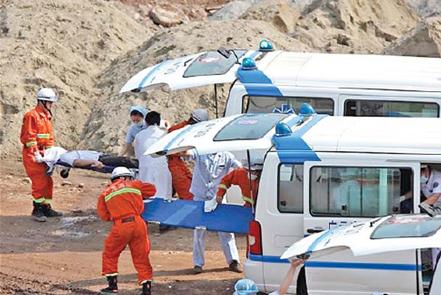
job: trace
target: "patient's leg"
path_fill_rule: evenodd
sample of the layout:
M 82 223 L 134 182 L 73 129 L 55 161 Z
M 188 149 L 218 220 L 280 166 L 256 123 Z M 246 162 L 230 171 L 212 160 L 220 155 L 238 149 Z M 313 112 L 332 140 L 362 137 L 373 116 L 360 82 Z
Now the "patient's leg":
M 129 168 L 138 168 L 139 164 L 137 159 L 133 158 L 119 156 L 115 156 L 103 154 L 99 157 L 99 161 L 103 163 L 104 165 L 109 166 L 116 167 L 121 166 Z

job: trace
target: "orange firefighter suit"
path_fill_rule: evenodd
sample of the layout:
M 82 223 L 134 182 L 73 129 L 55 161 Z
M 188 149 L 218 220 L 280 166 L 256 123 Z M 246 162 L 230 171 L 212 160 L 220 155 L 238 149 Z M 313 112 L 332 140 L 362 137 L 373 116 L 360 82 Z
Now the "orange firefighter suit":
M 22 154 L 24 167 L 27 174 L 31 180 L 32 184 L 32 196 L 35 202 L 49 204 L 52 199 L 53 189 L 53 182 L 51 177 L 46 174 L 46 164 L 35 162 L 35 151 L 43 152 L 45 149 L 54 145 L 54 137 L 51 119 L 51 115 L 42 105 L 37 105 L 34 109 L 28 112 L 24 115 L 20 138 L 23 147 Z
M 177 194 L 180 199 L 188 200 L 192 200 L 194 195 L 189 191 L 190 189 L 192 178 L 192 174 L 190 170 L 186 165 L 179 155 L 169 155 L 168 158 L 168 165 L 170 172 L 172 176 L 172 185 Z M 176 124 L 169 128 L 168 132 L 172 132 L 172 131 L 180 129 L 188 125 L 188 121 L 183 121 L 183 122 Z
M 117 275 L 117 263 L 121 252 L 129 245 L 133 263 L 138 273 L 138 282 L 141 283 L 152 278 L 152 267 L 149 260 L 150 245 L 147 227 L 144 221 L 140 216 L 144 209 L 143 198 L 155 195 L 156 189 L 152 184 L 144 183 L 138 180 L 131 180 L 117 179 L 108 186 L 98 198 L 97 211 L 101 219 L 107 221 L 112 221 L 114 223 L 110 232 L 104 243 L 104 248 L 102 256 L 102 274 L 107 276 L 112 275 Z
M 257 192 L 259 183 L 259 179 L 251 180 L 252 193 L 251 194 L 249 175 L 248 177 L 248 172 L 245 168 L 241 167 L 242 168 L 237 168 L 233 170 L 223 177 L 218 187 L 218 190 L 216 194 L 218 197 L 222 197 L 226 193 L 227 189 L 231 187 L 231 185 L 237 185 L 241 188 L 242 198 L 245 202 L 244 207 L 250 207 L 254 204 L 257 197 Z

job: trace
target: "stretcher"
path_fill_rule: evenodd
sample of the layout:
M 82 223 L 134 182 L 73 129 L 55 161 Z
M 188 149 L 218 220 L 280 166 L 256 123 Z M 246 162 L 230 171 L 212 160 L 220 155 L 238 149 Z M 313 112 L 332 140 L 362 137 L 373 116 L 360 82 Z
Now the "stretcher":
M 115 167 L 111 166 L 109 166 L 103 165 L 105 166 L 101 169 L 96 167 L 89 166 L 91 167 L 74 167 L 67 163 L 58 160 L 56 164 L 56 165 L 61 166 L 67 169 L 73 169 L 71 168 L 80 169 L 90 170 L 103 173 L 111 173 Z
M 145 208 L 142 214 L 143 219 L 152 223 L 156 223 L 166 225 L 193 229 L 197 228 L 201 228 L 212 231 L 248 234 L 249 230 L 249 224 L 254 218 L 251 208 L 239 205 L 219 204 L 215 210 L 211 212 L 204 212 L 204 201 L 174 200 L 167 200 L 159 198 L 145 200 Z

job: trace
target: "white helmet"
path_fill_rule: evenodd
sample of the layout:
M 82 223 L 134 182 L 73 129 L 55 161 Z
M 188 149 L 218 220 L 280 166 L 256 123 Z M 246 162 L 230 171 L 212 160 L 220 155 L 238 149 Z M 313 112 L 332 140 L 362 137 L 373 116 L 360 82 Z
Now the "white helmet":
M 52 88 L 42 88 L 38 91 L 37 95 L 37 99 L 39 100 L 53 102 L 57 102 L 58 98 Z
M 111 179 L 112 181 L 116 179 L 116 178 L 123 177 L 134 177 L 133 173 L 127 168 L 125 167 L 116 167 L 112 172 Z

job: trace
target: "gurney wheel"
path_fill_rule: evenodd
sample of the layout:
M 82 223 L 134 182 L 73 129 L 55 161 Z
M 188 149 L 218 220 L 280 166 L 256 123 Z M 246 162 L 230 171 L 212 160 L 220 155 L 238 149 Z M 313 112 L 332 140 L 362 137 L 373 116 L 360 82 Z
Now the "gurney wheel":
M 60 176 L 63 178 L 68 178 L 70 170 L 71 169 L 64 169 L 60 171 Z

